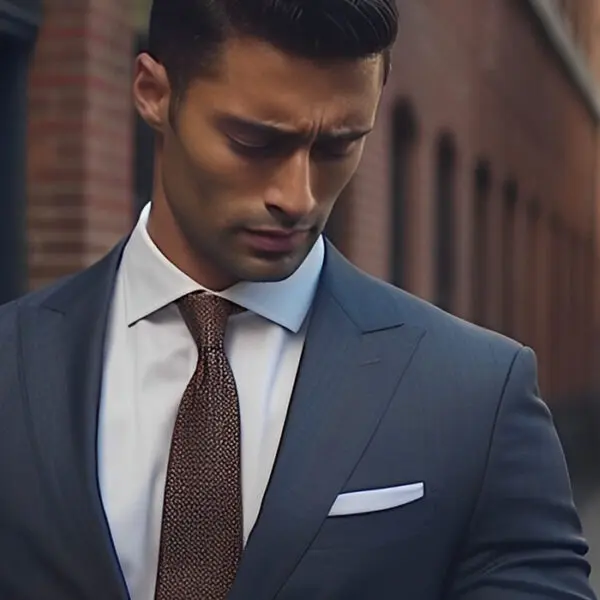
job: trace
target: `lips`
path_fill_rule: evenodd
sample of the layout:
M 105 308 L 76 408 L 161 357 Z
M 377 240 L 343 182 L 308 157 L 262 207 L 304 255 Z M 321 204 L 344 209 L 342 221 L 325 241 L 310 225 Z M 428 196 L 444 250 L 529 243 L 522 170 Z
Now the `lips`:
M 291 252 L 307 238 L 308 231 L 282 230 L 245 230 L 243 235 L 250 247 L 261 252 L 281 254 L 286 254 Z

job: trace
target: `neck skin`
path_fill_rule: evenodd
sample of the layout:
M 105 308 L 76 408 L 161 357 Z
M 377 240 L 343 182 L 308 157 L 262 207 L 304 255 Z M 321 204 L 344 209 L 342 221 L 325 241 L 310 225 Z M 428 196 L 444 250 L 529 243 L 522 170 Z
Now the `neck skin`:
M 153 188 L 151 209 L 148 221 L 147 230 L 150 237 L 159 250 L 168 260 L 189 277 L 205 288 L 212 291 L 222 291 L 237 283 L 231 277 L 226 275 L 207 259 L 198 255 L 187 241 L 173 215 L 166 197 L 162 179 L 162 168 L 159 148 L 157 148 L 154 170 Z

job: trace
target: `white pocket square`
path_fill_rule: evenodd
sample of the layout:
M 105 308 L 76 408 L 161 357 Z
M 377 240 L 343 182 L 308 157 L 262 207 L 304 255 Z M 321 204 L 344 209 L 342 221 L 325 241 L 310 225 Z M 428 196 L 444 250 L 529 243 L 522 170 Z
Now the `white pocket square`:
M 381 511 L 399 507 L 423 498 L 425 489 L 423 482 L 393 487 L 353 492 L 340 494 L 337 498 L 329 512 L 329 517 L 351 515 Z

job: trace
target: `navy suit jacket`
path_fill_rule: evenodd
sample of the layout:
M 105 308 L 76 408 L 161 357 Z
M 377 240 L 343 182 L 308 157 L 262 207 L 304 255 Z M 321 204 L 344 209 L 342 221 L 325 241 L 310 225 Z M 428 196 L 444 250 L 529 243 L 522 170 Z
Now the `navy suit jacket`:
M 534 353 L 510 340 L 466 323 L 355 269 L 329 246 L 283 437 L 261 513 L 246 548 L 230 600 L 579 600 L 595 598 L 588 584 L 587 549 L 573 503 L 564 457 L 548 410 L 538 396 Z M 112 292 L 123 244 L 102 261 L 80 274 L 0 308 L 0 600 L 126 600 L 128 596 L 99 494 L 96 454 L 97 418 L 103 367 L 103 349 Z M 350 516 L 327 517 L 338 494 L 414 483 L 425 482 L 424 498 L 396 509 Z

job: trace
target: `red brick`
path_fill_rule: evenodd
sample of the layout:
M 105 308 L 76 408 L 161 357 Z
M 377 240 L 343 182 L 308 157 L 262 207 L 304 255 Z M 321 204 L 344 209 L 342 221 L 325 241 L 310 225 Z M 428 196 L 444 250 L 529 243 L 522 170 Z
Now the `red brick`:
M 459 276 L 452 311 L 467 318 L 472 317 L 472 259 L 477 249 L 472 247 L 474 168 L 480 157 L 490 161 L 493 186 L 488 234 L 492 248 L 489 258 L 488 325 L 502 331 L 502 262 L 504 253 L 499 232 L 502 215 L 501 185 L 508 177 L 514 178 L 519 188 L 514 297 L 517 338 L 533 345 L 540 358 L 540 375 L 546 395 L 553 399 L 596 386 L 593 358 L 581 355 L 597 346 L 600 309 L 595 302 L 591 261 L 580 275 L 580 305 L 570 302 L 569 272 L 577 268 L 572 254 L 562 257 L 560 269 L 548 262 L 549 224 L 555 218 L 581 248 L 591 243 L 600 213 L 593 213 L 598 197 L 597 122 L 525 3 L 463 0 L 458 8 L 455 3 L 438 0 L 400 1 L 401 32 L 394 53 L 394 69 L 384 97 L 377 128 L 369 143 L 353 188 L 350 217 L 344 245 L 351 260 L 378 277 L 391 277 L 391 187 L 390 159 L 393 108 L 398 101 L 408 99 L 416 115 L 418 132 L 408 222 L 394 224 L 405 232 L 409 249 L 407 289 L 423 297 L 435 300 L 434 172 L 436 144 L 441 132 L 450 132 L 457 149 L 456 186 L 456 254 L 453 259 Z M 528 206 L 535 198 L 541 206 L 540 232 L 535 260 L 539 270 L 535 274 L 522 271 L 518 260 L 525 260 L 527 230 L 523 221 Z M 586 1 L 578 4 L 576 17 L 584 24 L 598 21 L 598 3 Z M 600 76 L 600 51 L 590 32 L 583 31 L 593 70 Z M 535 275 L 537 306 L 527 302 L 525 280 Z M 553 277 L 566 293 L 549 299 Z M 553 324 L 551 314 L 561 322 Z
M 131 225 L 132 207 L 132 164 L 133 113 L 130 101 L 131 66 L 133 57 L 133 36 L 128 3 L 123 0 L 79 0 L 75 3 L 58 0 L 46 0 L 43 25 L 37 45 L 30 80 L 29 171 L 29 200 L 28 219 L 30 246 L 30 286 L 35 289 L 53 279 L 83 268 L 106 253 Z M 102 211 L 110 214 L 110 218 L 102 217 Z

